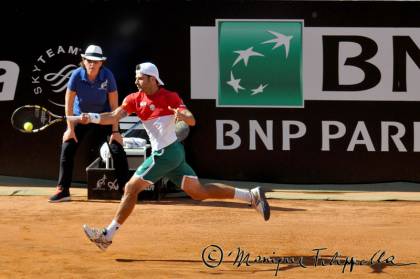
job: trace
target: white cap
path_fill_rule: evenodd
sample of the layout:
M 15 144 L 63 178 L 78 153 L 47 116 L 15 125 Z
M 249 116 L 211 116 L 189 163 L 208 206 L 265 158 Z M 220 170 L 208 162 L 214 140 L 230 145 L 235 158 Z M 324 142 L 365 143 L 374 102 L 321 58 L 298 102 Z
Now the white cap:
M 106 58 L 103 54 L 101 47 L 94 45 L 89 45 L 86 49 L 84 54 L 81 54 L 82 58 L 95 61 L 102 61 L 106 60 Z
M 140 74 L 139 73 L 155 77 L 159 84 L 160 85 L 165 85 L 159 77 L 159 73 L 158 69 L 154 64 L 149 62 L 144 62 L 146 63 L 143 63 L 136 65 L 136 74 Z

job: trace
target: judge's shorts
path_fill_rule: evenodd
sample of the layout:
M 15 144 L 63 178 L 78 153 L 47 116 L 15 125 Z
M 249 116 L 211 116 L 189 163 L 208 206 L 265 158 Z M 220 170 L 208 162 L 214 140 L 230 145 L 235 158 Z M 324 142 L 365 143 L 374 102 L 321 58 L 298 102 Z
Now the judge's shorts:
M 180 187 L 184 176 L 192 176 L 197 177 L 194 171 L 185 160 L 185 152 L 183 144 L 182 144 L 177 141 L 170 145 L 157 151 L 153 151 L 149 157 L 142 163 L 136 171 L 135 175 L 140 177 L 144 180 L 148 181 L 154 184 L 155 182 L 164 177 L 168 178 L 171 181 L 178 187 Z

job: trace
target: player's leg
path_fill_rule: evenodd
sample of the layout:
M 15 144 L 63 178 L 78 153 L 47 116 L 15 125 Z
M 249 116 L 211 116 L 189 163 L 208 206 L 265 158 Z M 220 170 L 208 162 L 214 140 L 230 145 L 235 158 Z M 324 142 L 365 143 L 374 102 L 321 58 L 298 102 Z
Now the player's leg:
M 181 184 L 181 189 L 185 191 L 190 197 L 196 200 L 215 199 L 236 199 L 248 202 L 251 202 L 252 197 L 249 190 L 245 189 L 236 188 L 230 185 L 220 183 L 216 183 L 202 184 L 196 176 L 188 175 L 183 176 Z M 184 169 L 188 169 L 189 165 L 184 166 Z
M 235 188 L 229 185 L 218 183 L 202 185 L 198 179 L 195 172 L 185 160 L 185 153 L 184 146 L 178 142 L 171 151 L 174 153 L 170 155 L 179 158 L 181 160 L 178 166 L 174 169 L 167 173 L 166 177 L 168 177 L 172 182 L 183 190 L 192 198 L 196 200 L 201 200 L 213 198 L 214 199 L 231 199 L 236 198 L 247 202 L 251 202 L 251 195 L 249 191 L 250 190 Z
M 232 186 L 219 183 L 203 185 L 199 181 L 195 172 L 194 171 L 185 160 L 185 153 L 184 146 L 179 143 L 175 143 L 171 149 L 172 154 L 169 154 L 173 157 L 179 158 L 180 161 L 177 167 L 166 174 L 166 175 L 172 182 L 183 190 L 192 198 L 196 200 L 201 200 L 213 198 L 214 199 L 230 199 L 237 198 L 251 203 L 251 195 L 249 190 L 241 189 L 232 187 Z M 237 193 L 240 193 L 239 198 Z
M 123 197 L 116 215 L 114 219 L 118 224 L 123 224 L 133 209 L 137 201 L 138 194 L 149 186 L 153 184 L 164 176 L 179 164 L 179 158 L 173 156 L 172 147 L 171 145 L 161 150 L 152 152 L 152 153 L 142 164 L 136 171 L 133 176 L 126 185 Z
M 199 180 L 194 171 L 185 160 L 185 153 L 183 145 L 179 143 L 173 145 L 171 156 L 174 156 L 182 160 L 176 168 L 167 173 L 166 177 L 168 177 L 174 184 L 179 186 L 192 198 L 196 200 L 215 199 L 235 199 L 247 202 L 261 214 L 266 221 L 270 218 L 270 208 L 265 196 L 265 192 L 261 187 L 257 187 L 250 190 L 246 189 L 235 188 L 233 186 L 220 183 L 214 183 L 203 185 Z
M 196 176 L 185 175 L 181 184 L 181 189 L 185 191 L 191 198 L 195 200 L 216 199 L 233 199 L 235 195 L 235 188 L 229 185 L 218 183 L 202 185 Z
M 116 213 L 114 219 L 118 225 L 122 225 L 126 220 L 132 212 L 137 202 L 139 193 L 151 185 L 154 182 L 144 180 L 143 178 L 137 175 L 133 175 L 127 183 L 126 182 L 124 193 Z
M 237 188 L 229 185 L 218 183 L 204 184 L 206 185 L 201 184 L 198 178 L 193 176 L 184 176 L 181 188 L 192 198 L 196 200 L 215 199 L 235 199 L 244 201 L 249 202 L 254 209 L 260 214 L 261 214 L 265 221 L 268 221 L 270 217 L 270 207 L 266 199 L 265 195 L 265 191 L 260 187 L 256 187 L 250 190 Z
M 137 202 L 138 194 L 146 188 L 160 179 L 172 169 L 176 168 L 179 158 L 171 159 L 173 152 L 170 152 L 171 146 L 152 153 L 142 164 L 136 171 L 132 178 L 128 182 L 125 187 L 125 191 L 118 209 L 112 221 L 107 228 L 99 229 L 91 228 L 85 224 L 83 227 L 85 232 L 89 239 L 97 245 L 100 249 L 104 250 L 112 243 L 112 239 L 115 233 L 126 220 L 133 210 Z
M 101 250 L 105 251 L 112 242 L 112 240 L 116 232 L 120 227 L 126 220 L 132 212 L 137 202 L 138 194 L 147 187 L 153 182 L 144 180 L 143 177 L 135 174 L 131 178 L 126 184 L 125 187 L 124 193 L 116 213 L 113 219 L 109 225 L 105 228 L 92 228 L 85 224 L 83 227 L 85 233 L 91 241 L 95 243 Z M 145 163 L 147 166 L 147 159 Z

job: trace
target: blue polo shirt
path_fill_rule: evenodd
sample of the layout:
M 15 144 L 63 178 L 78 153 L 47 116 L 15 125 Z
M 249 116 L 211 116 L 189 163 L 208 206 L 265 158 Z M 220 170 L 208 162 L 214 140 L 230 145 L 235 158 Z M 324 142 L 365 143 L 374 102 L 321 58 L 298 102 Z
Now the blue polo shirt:
M 88 80 L 87 73 L 84 67 L 80 67 L 73 71 L 69 79 L 68 84 L 69 89 L 76 92 L 76 96 L 73 107 L 74 115 L 79 115 L 85 112 L 95 112 L 93 113 L 109 112 L 110 108 L 108 98 L 108 93 L 117 90 L 116 82 L 113 74 L 107 67 L 102 66 L 96 79 L 92 82 Z

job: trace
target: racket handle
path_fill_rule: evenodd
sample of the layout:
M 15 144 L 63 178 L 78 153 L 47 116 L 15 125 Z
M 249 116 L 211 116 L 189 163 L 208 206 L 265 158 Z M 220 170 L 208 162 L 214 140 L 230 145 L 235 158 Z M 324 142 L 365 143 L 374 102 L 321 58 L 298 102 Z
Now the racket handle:
M 73 121 L 81 120 L 82 118 L 82 116 L 78 115 L 80 116 L 64 116 L 64 119 L 68 120 Z

